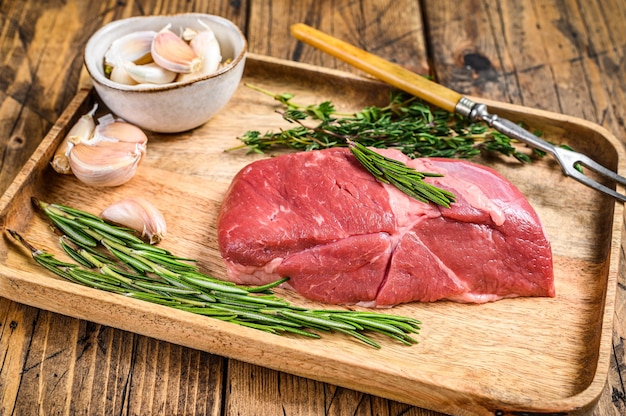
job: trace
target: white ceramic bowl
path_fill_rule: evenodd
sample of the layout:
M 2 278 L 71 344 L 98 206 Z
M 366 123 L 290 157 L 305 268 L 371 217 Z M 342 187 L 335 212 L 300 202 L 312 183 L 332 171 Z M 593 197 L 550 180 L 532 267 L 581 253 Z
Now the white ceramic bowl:
M 87 71 L 100 98 L 114 114 L 144 129 L 164 133 L 182 132 L 202 125 L 225 106 L 232 96 L 240 83 L 244 67 L 247 42 L 240 29 L 230 21 L 219 16 L 197 13 L 135 17 L 114 21 L 104 26 L 91 36 L 86 45 L 84 57 Z M 124 35 L 141 30 L 151 30 L 158 31 L 170 23 L 173 33 L 178 33 L 181 28 L 199 26 L 198 20 L 204 22 L 213 30 L 221 48 L 223 60 L 232 59 L 229 64 L 215 73 L 191 81 L 154 86 L 134 86 L 117 83 L 110 80 L 104 75 L 103 57 L 113 41 Z

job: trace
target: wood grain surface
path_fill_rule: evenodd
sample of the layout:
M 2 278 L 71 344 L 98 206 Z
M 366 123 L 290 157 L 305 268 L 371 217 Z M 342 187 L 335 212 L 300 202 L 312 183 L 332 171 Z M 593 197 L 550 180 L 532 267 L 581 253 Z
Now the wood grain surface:
M 405 304 L 388 310 L 423 321 L 419 345 L 409 348 L 386 341 L 382 350 L 371 350 L 340 334 L 324 334 L 319 342 L 293 337 L 280 337 L 148 303 L 81 287 L 48 275 L 34 263 L 28 254 L 11 243 L 0 239 L 0 289 L 9 299 L 52 311 L 293 374 L 455 414 L 489 415 L 498 411 L 573 412 L 592 407 L 605 384 L 611 353 L 611 335 L 623 210 L 613 199 L 565 178 L 550 158 L 526 166 L 499 158 L 475 158 L 477 162 L 491 165 L 516 185 L 540 215 L 554 254 L 556 298 L 503 300 L 477 307 L 450 302 Z M 60 201 L 70 206 L 94 212 L 124 197 L 139 195 L 150 199 L 163 213 L 168 222 L 168 238 L 159 245 L 187 258 L 198 259 L 198 265 L 210 275 L 225 279 L 225 266 L 217 248 L 215 224 L 221 200 L 234 175 L 252 160 L 273 155 L 247 155 L 245 151 L 230 151 L 249 127 L 275 131 L 287 125 L 277 114 L 274 100 L 244 85 L 253 85 L 268 91 L 292 91 L 300 102 L 332 101 L 340 112 L 352 111 L 371 103 L 387 103 L 389 86 L 345 73 L 249 53 L 242 84 L 224 110 L 199 129 L 173 135 L 149 133 L 149 151 L 132 181 L 120 187 L 96 189 L 84 185 L 71 175 L 56 175 L 49 164 L 53 152 L 77 119 L 93 107 L 94 95 L 80 91 L 0 200 L 0 225 L 19 232 L 35 246 L 60 255 L 57 239 L 29 205 L 31 196 L 50 202 Z M 613 169 L 626 159 L 617 139 L 603 128 L 574 117 L 486 101 L 494 113 L 533 127 L 555 143 L 567 143 Z M 285 289 L 277 289 L 278 294 L 301 306 L 322 308 Z M 96 118 L 108 112 L 100 102 Z
M 600 124 L 624 141 L 624 112 L 626 81 L 623 71 L 626 35 L 622 22 L 626 16 L 626 5 L 619 0 L 573 1 L 413 1 L 198 1 L 193 3 L 169 1 L 6 1 L 0 2 L 0 141 L 2 148 L 0 191 L 4 191 L 78 90 L 83 79 L 81 51 L 89 35 L 108 21 L 133 15 L 199 11 L 220 14 L 236 22 L 248 36 L 250 51 L 354 72 L 341 63 L 295 41 L 287 32 L 291 23 L 304 22 L 421 73 L 433 75 L 437 80 L 459 92 L 573 115 Z M 343 414 L 432 415 L 436 413 L 343 388 L 295 376 L 81 320 L 74 319 L 0 298 L 0 414 L 303 414 Z M 620 269 L 613 336 L 613 350 L 608 381 L 594 415 L 620 415 L 626 411 L 623 337 L 626 332 L 624 271 Z

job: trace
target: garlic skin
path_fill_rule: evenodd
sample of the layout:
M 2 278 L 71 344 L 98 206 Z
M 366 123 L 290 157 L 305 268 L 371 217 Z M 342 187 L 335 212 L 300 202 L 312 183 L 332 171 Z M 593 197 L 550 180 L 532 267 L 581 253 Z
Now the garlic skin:
M 91 111 L 81 116 L 78 121 L 74 124 L 56 150 L 51 163 L 52 168 L 58 173 L 65 174 L 71 174 L 72 172 L 68 156 L 75 143 L 80 141 L 89 139 L 95 130 L 96 125 L 93 117 L 99 105 L 95 104 Z
M 202 64 L 202 60 L 197 55 L 189 44 L 170 30 L 168 25 L 157 33 L 152 43 L 151 51 L 152 57 L 155 63 L 163 68 L 176 73 L 194 73 L 198 71 Z
M 143 131 L 132 124 L 117 120 L 109 123 L 97 125 L 92 136 L 84 141 L 84 139 L 73 142 L 73 146 L 68 154 L 68 158 L 72 173 L 82 182 L 88 185 L 96 187 L 113 187 L 121 185 L 129 181 L 135 174 L 138 166 L 146 153 L 147 137 Z
M 123 199 L 110 205 L 104 209 L 100 215 L 103 219 L 137 231 L 140 236 L 151 244 L 158 244 L 166 235 L 166 222 L 161 212 L 151 203 L 145 199 L 137 197 Z

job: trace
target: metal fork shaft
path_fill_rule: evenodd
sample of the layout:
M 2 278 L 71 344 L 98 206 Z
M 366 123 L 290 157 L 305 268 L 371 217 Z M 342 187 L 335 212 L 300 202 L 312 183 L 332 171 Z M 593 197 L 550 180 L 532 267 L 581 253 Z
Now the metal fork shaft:
M 572 172 L 566 172 L 566 174 L 581 183 L 591 188 L 609 195 L 622 202 L 626 202 L 626 195 L 621 194 L 610 188 L 600 183 L 580 172 L 574 169 Z M 607 169 L 601 166 L 600 167 L 610 173 L 603 176 L 611 177 L 616 182 L 620 182 L 623 186 L 626 182 L 626 178 L 622 177 Z M 574 155 L 576 159 L 572 158 L 571 160 L 580 159 L 580 154 L 563 149 L 563 152 L 568 152 Z M 592 168 L 588 166 L 588 164 L 581 162 L 574 162 L 577 163 L 581 163 L 590 169 L 600 173 L 597 168 Z M 559 158 L 567 157 L 566 153 L 560 153 Z
M 556 157 L 556 146 L 555 146 L 533 134 L 520 126 L 506 119 L 501 118 L 494 114 L 490 114 L 487 110 L 486 104 L 476 103 L 464 97 L 458 103 L 456 109 L 457 113 L 467 117 L 473 121 L 481 121 L 485 122 L 491 127 L 511 138 L 515 139 L 552 155 Z
M 587 156 L 579 153 L 556 146 L 542 139 L 520 126 L 508 120 L 489 113 L 486 106 L 463 97 L 457 104 L 455 111 L 473 121 L 482 121 L 505 135 L 552 155 L 557 160 L 565 174 L 583 184 L 613 197 L 622 202 L 626 202 L 626 195 L 621 194 L 585 175 L 576 168 L 578 164 L 596 173 L 622 185 L 626 185 L 626 178 L 599 164 Z

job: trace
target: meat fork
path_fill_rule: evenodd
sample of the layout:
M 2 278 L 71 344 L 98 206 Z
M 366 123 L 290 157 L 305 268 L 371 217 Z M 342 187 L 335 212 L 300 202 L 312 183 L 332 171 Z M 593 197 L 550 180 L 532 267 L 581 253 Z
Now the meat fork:
M 560 165 L 564 174 L 596 190 L 611 196 L 622 202 L 626 202 L 626 196 L 602 184 L 581 172 L 577 167 L 581 166 L 626 187 L 626 178 L 596 162 L 586 155 L 556 146 L 542 139 L 516 124 L 488 112 L 485 104 L 477 103 L 462 95 L 441 85 L 431 81 L 402 67 L 315 29 L 302 23 L 291 25 L 291 33 L 295 38 L 335 57 L 393 86 L 418 97 L 449 112 L 464 116 L 473 121 L 483 121 L 493 128 L 509 137 L 552 155 Z

